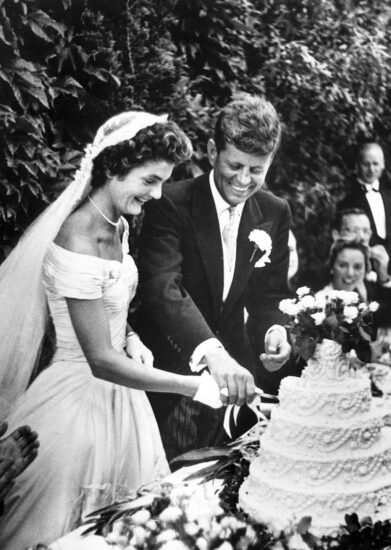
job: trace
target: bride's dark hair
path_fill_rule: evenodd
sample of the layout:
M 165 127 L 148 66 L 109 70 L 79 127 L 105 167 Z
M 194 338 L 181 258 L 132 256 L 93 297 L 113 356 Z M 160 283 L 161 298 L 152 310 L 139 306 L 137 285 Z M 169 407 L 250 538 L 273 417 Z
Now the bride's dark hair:
M 176 123 L 170 121 L 156 123 L 141 130 L 131 139 L 123 141 L 115 145 L 106 147 L 93 161 L 91 185 L 94 189 L 103 186 L 109 178 L 116 176 L 120 178 L 125 177 L 132 169 L 150 161 L 166 161 L 175 165 L 182 163 L 191 157 L 193 150 L 189 139 Z

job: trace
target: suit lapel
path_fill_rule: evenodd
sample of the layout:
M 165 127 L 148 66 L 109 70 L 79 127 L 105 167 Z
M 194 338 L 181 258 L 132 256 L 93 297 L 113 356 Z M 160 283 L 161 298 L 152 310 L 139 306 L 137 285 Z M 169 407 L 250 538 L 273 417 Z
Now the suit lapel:
M 254 197 L 250 197 L 246 202 L 242 215 L 238 233 L 237 244 L 237 249 L 235 269 L 233 280 L 226 300 L 222 310 L 222 317 L 226 317 L 240 296 L 254 268 L 254 265 L 262 254 L 259 250 L 253 256 L 254 248 L 254 243 L 249 240 L 249 235 L 254 228 L 262 229 L 270 233 L 271 223 L 263 223 L 264 217 L 258 202 Z
M 355 183 L 357 183 L 357 187 L 355 190 L 357 205 L 357 207 L 362 208 L 366 213 L 370 221 L 371 226 L 374 232 L 376 232 L 376 227 L 372 212 L 368 201 L 366 197 L 366 193 L 358 182 Z
M 213 303 L 216 315 L 219 313 L 220 309 L 223 290 L 223 254 L 220 231 L 217 214 L 213 198 L 209 184 L 209 175 L 201 176 L 194 194 L 191 217 L 194 232 L 213 297 Z
M 385 210 L 386 224 L 386 240 L 388 240 L 390 235 L 391 235 L 391 191 L 389 189 L 385 189 L 381 190 L 381 192 L 382 197 Z

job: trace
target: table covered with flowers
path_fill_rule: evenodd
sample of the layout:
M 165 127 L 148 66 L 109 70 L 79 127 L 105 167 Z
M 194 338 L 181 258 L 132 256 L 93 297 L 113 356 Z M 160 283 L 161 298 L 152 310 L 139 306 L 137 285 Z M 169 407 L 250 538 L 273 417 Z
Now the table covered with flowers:
M 274 521 L 273 526 L 256 522 L 238 508 L 238 491 L 249 470 L 249 464 L 258 454 L 261 433 L 266 429 L 268 412 L 264 409 L 256 426 L 231 444 L 221 448 L 211 448 L 192 451 L 175 459 L 173 465 L 178 471 L 164 479 L 142 488 L 135 494 L 124 500 L 91 514 L 77 531 L 50 545 L 50 550 L 106 550 L 110 548 L 132 550 L 257 550 L 305 550 L 311 549 L 370 550 L 391 549 L 391 519 L 380 520 L 368 517 L 358 518 L 355 513 L 347 514 L 338 530 L 329 535 L 317 536 L 312 532 L 310 515 L 303 517 L 292 512 L 290 520 Z M 302 354 L 310 357 L 314 347 L 325 338 L 340 342 L 345 353 L 352 352 L 354 368 L 362 368 L 362 376 L 372 376 L 374 395 L 387 394 L 380 406 L 389 406 L 389 419 L 391 419 L 391 399 L 391 385 L 388 365 L 368 363 L 370 350 L 368 332 L 371 315 L 376 308 L 373 304 L 366 308 L 357 304 L 351 294 L 336 293 L 331 300 L 318 299 L 307 289 L 299 289 L 297 298 L 281 306 L 290 318 L 298 346 L 302 348 Z
M 252 431 L 230 448 L 210 450 L 210 461 L 204 461 L 206 452 L 198 451 L 188 456 L 189 462 L 202 459 L 202 463 L 183 467 L 175 474 L 156 484 L 140 489 L 139 494 L 126 502 L 119 503 L 98 512 L 86 520 L 86 524 L 49 546 L 50 550 L 212 550 L 306 550 L 310 549 L 335 550 L 379 550 L 391 548 L 391 521 L 374 522 L 369 518 L 359 518 L 354 514 L 347 516 L 338 534 L 321 538 L 311 535 L 311 519 L 307 517 L 274 529 L 254 522 L 244 514 L 237 510 L 238 490 L 243 480 L 247 476 L 249 462 L 257 450 L 259 438 L 257 431 Z

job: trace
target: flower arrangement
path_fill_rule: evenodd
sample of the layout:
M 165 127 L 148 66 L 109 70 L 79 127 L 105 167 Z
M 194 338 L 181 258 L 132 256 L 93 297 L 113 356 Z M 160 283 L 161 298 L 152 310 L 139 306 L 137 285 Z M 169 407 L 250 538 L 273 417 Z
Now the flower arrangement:
M 354 350 L 358 358 L 365 362 L 369 362 L 371 358 L 371 351 L 370 344 L 373 334 L 372 324 L 373 314 L 379 307 L 378 302 L 365 303 L 361 301 L 358 293 L 350 291 L 332 290 L 327 294 L 320 292 L 315 294 L 307 287 L 301 287 L 296 291 L 297 298 L 281 300 L 279 309 L 289 317 L 288 325 L 296 346 L 303 359 L 307 360 L 313 355 L 316 345 L 325 339 L 329 339 L 339 343 L 344 353 Z
M 311 534 L 311 519 L 307 517 L 291 525 L 284 525 L 284 529 L 271 531 L 266 525 L 253 522 L 250 518 L 237 510 L 238 490 L 249 471 L 248 451 L 244 448 L 244 454 L 235 461 L 225 472 L 223 487 L 218 495 L 213 489 L 202 484 L 193 487 L 186 485 L 174 486 L 163 482 L 154 486 L 150 493 L 146 492 L 125 503 L 119 503 L 101 511 L 101 520 L 96 523 L 102 527 L 97 531 L 104 535 L 108 548 L 115 550 L 349 550 L 362 550 L 387 548 L 391 543 L 391 520 L 373 522 L 368 516 L 360 521 L 356 514 L 345 516 L 345 525 L 341 525 L 340 531 L 336 534 L 319 538 Z M 43 546 L 29 550 L 44 550 Z
M 260 548 L 272 550 L 311 550 L 305 541 L 306 535 L 303 530 L 303 538 L 297 530 L 301 526 L 295 525 L 289 530 L 272 533 L 265 525 L 253 523 L 240 513 L 226 512 L 223 508 L 218 495 L 212 486 L 203 484 L 193 487 L 184 485 L 176 487 L 165 484 L 152 496 L 147 506 L 144 500 L 144 507 L 131 511 L 112 522 L 109 530 L 105 535 L 106 542 L 112 547 L 119 550 L 252 550 Z M 311 521 L 301 521 L 305 531 Z
M 255 268 L 264 267 L 268 263 L 270 263 L 270 254 L 272 250 L 272 241 L 270 235 L 266 231 L 259 229 L 255 229 L 250 232 L 249 236 L 249 240 L 254 243 L 254 250 L 252 255 L 250 259 L 250 263 L 252 261 L 257 250 L 260 250 L 264 252 L 262 256 L 254 265 Z

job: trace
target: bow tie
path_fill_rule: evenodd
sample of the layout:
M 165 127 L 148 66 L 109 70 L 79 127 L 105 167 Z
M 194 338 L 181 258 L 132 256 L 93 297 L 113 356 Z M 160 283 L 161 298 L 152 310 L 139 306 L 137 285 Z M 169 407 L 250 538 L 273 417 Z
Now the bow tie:
M 372 192 L 380 192 L 379 187 L 372 184 L 368 184 L 361 182 L 359 182 L 360 185 L 362 189 L 365 193 Z

